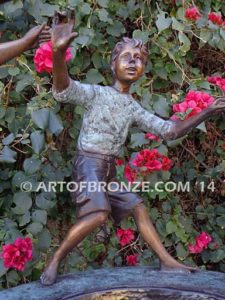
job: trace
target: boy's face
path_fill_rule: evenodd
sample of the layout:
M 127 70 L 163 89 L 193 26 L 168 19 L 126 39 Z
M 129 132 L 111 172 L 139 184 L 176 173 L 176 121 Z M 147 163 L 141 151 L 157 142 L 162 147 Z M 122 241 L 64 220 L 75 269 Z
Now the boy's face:
M 115 77 L 120 81 L 127 84 L 130 84 L 136 81 L 143 75 L 145 67 L 144 60 L 143 56 L 139 48 L 134 48 L 128 44 L 124 46 L 122 50 L 115 60 L 112 64 L 112 68 L 114 69 L 115 73 Z

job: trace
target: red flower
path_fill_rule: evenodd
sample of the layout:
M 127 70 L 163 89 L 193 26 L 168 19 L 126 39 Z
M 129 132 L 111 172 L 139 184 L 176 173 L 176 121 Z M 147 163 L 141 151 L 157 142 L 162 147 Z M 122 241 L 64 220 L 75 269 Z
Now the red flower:
M 36 71 L 40 73 L 45 71 L 51 74 L 53 66 L 52 55 L 52 45 L 51 41 L 50 41 L 43 44 L 36 50 L 34 58 L 34 62 Z M 72 58 L 71 52 L 69 47 L 66 51 L 66 55 L 65 59 L 66 63 L 68 61 Z
M 126 257 L 126 261 L 128 265 L 133 266 L 135 266 L 137 263 L 137 258 L 138 254 L 132 254 L 134 255 L 129 255 Z
M 206 232 L 202 232 L 202 233 L 198 235 L 195 239 L 195 245 L 190 244 L 188 247 L 191 254 L 192 253 L 200 253 L 205 249 L 207 249 L 208 245 L 212 240 L 211 236 L 207 233 Z
M 131 228 L 127 229 L 124 229 L 120 228 L 122 229 L 117 229 L 116 235 L 119 239 L 119 242 L 121 246 L 124 246 L 130 243 L 134 238 L 134 233 L 132 229 Z
M 147 149 L 143 149 L 138 153 L 132 163 L 134 165 L 141 168 L 141 167 L 145 167 L 148 172 L 151 172 L 156 171 L 161 169 L 164 171 L 170 169 L 169 164 L 171 164 L 171 160 L 170 160 L 165 156 L 160 154 L 157 149 L 151 149 L 153 150 Z
M 207 81 L 208 79 L 208 83 L 209 82 L 218 86 L 221 90 L 225 91 L 225 78 L 223 78 L 219 76 L 211 76 L 213 77 L 208 77 Z
M 221 26 L 223 24 L 223 20 L 221 14 L 217 14 L 213 12 L 210 12 L 208 15 L 208 20 L 209 20 L 213 23 L 219 26 Z
M 221 147 L 224 149 L 225 149 L 225 142 L 224 145 L 223 143 Z
M 124 175 L 127 180 L 132 183 L 136 180 L 138 176 L 138 172 L 136 170 L 132 169 L 129 163 L 125 166 L 124 171 Z
M 146 133 L 145 135 L 145 139 L 156 140 L 156 141 L 160 141 L 160 138 L 155 135 L 151 133 Z
M 168 157 L 164 156 L 162 158 L 162 170 L 164 171 L 168 171 L 171 167 L 172 163 L 172 159 L 171 161 Z
M 124 160 L 122 159 L 116 159 L 115 161 L 117 166 L 118 165 L 121 166 L 119 165 L 124 165 Z
M 192 8 L 188 8 L 185 12 L 185 18 L 186 18 L 190 20 L 197 21 L 199 19 L 200 19 L 201 16 L 199 11 L 197 7 L 190 7 Z
M 215 100 L 212 96 L 204 92 L 190 90 L 187 94 L 183 102 L 182 103 L 174 104 L 173 107 L 173 111 L 176 113 L 170 118 L 173 120 L 177 120 L 180 116 L 175 114 L 177 113 L 186 113 L 186 115 L 184 118 L 185 120 L 197 114 L 214 102 Z
M 5 245 L 2 248 L 2 253 L 1 255 L 3 259 L 5 268 L 14 268 L 20 271 L 23 271 L 25 267 L 26 262 L 32 260 L 32 242 L 31 240 L 28 236 L 24 239 L 20 237 L 16 239 L 14 243 Z

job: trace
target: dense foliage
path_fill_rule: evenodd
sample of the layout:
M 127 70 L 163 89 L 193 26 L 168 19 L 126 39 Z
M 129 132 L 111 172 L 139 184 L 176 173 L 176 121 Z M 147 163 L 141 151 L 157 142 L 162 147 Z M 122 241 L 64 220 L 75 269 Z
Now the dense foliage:
M 145 74 L 132 88 L 132 94 L 147 109 L 166 119 L 173 115 L 172 105 L 182 101 L 189 90 L 202 91 L 214 96 L 223 95 L 221 79 L 214 85 L 208 82 L 207 77 L 216 76 L 220 78 L 224 75 L 225 55 L 225 28 L 223 20 L 218 13 L 225 17 L 225 4 L 218 0 L 205 1 L 201 0 L 194 1 L 197 8 L 185 14 L 185 11 L 193 6 L 193 1 L 169 0 L 162 1 L 108 0 L 45 0 L 15 0 L 0 5 L 0 22 L 1 42 L 17 39 L 38 22 L 48 21 L 56 9 L 61 9 L 69 5 L 76 9 L 76 30 L 80 33 L 72 45 L 72 54 L 76 57 L 67 64 L 72 78 L 85 82 L 106 85 L 111 84 L 111 73 L 109 65 L 111 51 L 117 42 L 124 36 L 140 38 L 149 45 L 149 59 Z M 0 260 L 0 287 L 5 288 L 32 280 L 37 280 L 48 258 L 58 246 L 68 229 L 75 221 L 75 209 L 72 204 L 69 191 L 60 192 L 58 185 L 55 192 L 35 191 L 39 181 L 71 181 L 71 161 L 74 154 L 83 112 L 82 107 L 56 103 L 52 96 L 51 89 L 52 80 L 51 75 L 44 73 L 40 74 L 35 71 L 33 59 L 34 49 L 0 67 L 0 152 L 1 169 L 0 174 L 0 241 L 2 245 L 12 243 L 19 237 L 30 237 L 33 242 L 33 260 L 28 262 L 24 271 L 4 268 L 2 260 Z M 150 214 L 165 246 L 172 256 L 188 264 L 195 265 L 207 270 L 225 271 L 225 202 L 224 177 L 225 155 L 225 125 L 223 116 L 213 116 L 187 136 L 172 142 L 145 139 L 145 132 L 132 128 L 124 148 L 124 158 L 127 163 L 131 156 L 144 149 L 157 148 L 159 152 L 173 160 L 173 166 L 169 171 L 151 173 L 151 181 L 163 181 L 160 191 L 152 190 L 141 194 L 144 198 Z M 102 231 L 95 232 L 81 243 L 62 264 L 61 272 L 66 272 L 90 268 L 136 264 L 157 266 L 158 262 L 156 257 L 142 240 L 136 229 L 133 219 L 129 218 L 120 224 L 123 230 L 128 230 L 132 236 L 127 243 L 121 244 L 110 221 L 107 225 L 108 239 L 102 238 Z M 190 252 L 188 246 L 193 245 L 202 231 L 209 234 L 212 241 L 195 254 Z M 174 183 L 190 183 L 190 191 L 181 191 L 177 188 L 171 192 L 166 185 L 168 181 Z M 29 192 L 20 191 L 20 183 L 31 180 L 34 189 Z M 118 178 L 123 180 L 124 165 L 118 165 Z M 211 14 L 210 21 L 208 17 L 209 12 L 216 12 L 216 16 Z

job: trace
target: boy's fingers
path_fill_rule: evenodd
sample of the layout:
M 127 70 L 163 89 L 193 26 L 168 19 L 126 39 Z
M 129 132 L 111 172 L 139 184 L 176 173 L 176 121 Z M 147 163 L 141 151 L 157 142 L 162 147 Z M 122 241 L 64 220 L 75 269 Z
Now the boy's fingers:
M 73 10 L 72 9 L 70 18 L 69 22 L 71 25 L 75 25 L 75 10 Z
M 53 25 L 57 25 L 59 22 L 58 12 L 56 10 L 54 11 L 53 22 L 52 20 Z
M 46 25 L 45 21 L 43 24 L 42 22 L 42 26 L 41 24 L 38 30 L 39 35 L 45 27 Z
M 69 42 L 72 42 L 78 35 L 78 33 L 76 32 L 72 32 L 74 33 L 71 33 L 69 40 Z

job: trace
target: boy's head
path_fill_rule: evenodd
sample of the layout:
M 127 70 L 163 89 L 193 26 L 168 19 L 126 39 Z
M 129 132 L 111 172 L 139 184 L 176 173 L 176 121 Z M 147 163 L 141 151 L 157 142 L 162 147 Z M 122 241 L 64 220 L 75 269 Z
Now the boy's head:
M 148 50 L 145 44 L 141 40 L 137 39 L 124 37 L 121 41 L 117 43 L 112 52 L 111 61 L 111 69 L 113 73 L 114 79 L 117 79 L 121 81 L 131 83 L 137 80 L 143 75 L 145 67 L 147 63 L 148 54 Z

